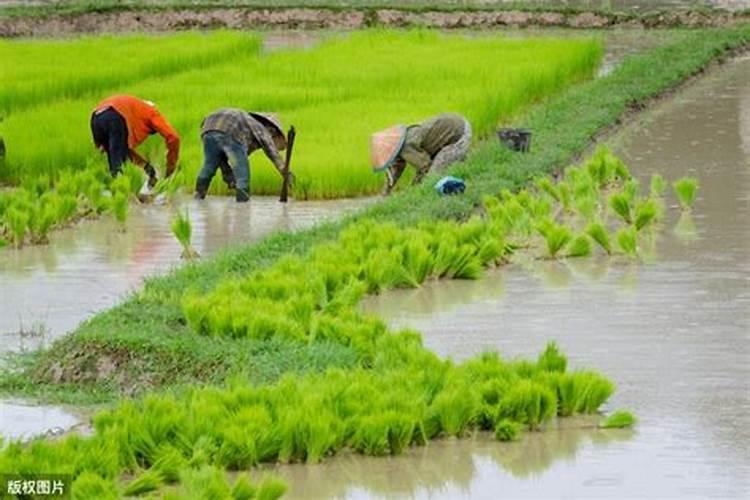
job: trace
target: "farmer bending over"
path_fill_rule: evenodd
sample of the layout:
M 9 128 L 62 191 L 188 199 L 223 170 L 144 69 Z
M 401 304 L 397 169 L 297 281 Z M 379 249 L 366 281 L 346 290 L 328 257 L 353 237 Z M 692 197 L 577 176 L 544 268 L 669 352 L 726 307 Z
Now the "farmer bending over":
M 178 158 L 180 141 L 178 134 L 165 118 L 157 109 L 153 103 L 126 95 L 118 95 L 105 99 L 95 109 L 91 118 L 91 128 L 95 146 L 107 154 L 110 171 L 113 177 L 120 173 L 123 163 L 129 159 L 134 163 L 142 167 L 149 176 L 149 186 L 153 187 L 157 182 L 156 171 L 149 163 L 134 150 L 151 135 L 157 133 L 163 137 L 167 148 L 166 167 L 166 178 L 174 172 Z
M 223 108 L 212 113 L 203 120 L 201 127 L 201 134 L 204 151 L 204 163 L 197 177 L 195 198 L 203 199 L 218 168 L 222 168 L 222 174 L 230 189 L 235 182 L 236 202 L 245 202 L 249 200 L 250 170 L 248 156 L 257 149 L 262 149 L 283 177 L 285 165 L 278 151 L 286 149 L 286 140 L 281 124 L 275 116 L 267 113 L 251 112 L 233 108 Z M 233 172 L 227 168 L 231 165 Z
M 470 145 L 472 132 L 469 122 L 463 116 L 453 113 L 444 113 L 418 124 L 409 126 L 397 125 L 374 134 L 370 143 L 372 164 L 375 171 L 386 170 L 386 179 L 383 194 L 389 195 L 405 169 L 407 163 L 412 164 L 417 170 L 413 183 L 418 185 L 432 169 L 439 172 L 454 163 L 464 159 Z

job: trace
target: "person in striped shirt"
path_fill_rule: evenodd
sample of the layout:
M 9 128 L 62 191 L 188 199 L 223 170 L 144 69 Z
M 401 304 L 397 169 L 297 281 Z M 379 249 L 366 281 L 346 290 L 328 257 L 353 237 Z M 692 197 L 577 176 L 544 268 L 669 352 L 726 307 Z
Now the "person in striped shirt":
M 221 167 L 224 178 L 228 185 L 233 177 L 235 184 L 235 195 L 237 203 L 249 201 L 250 189 L 250 169 L 248 155 L 261 148 L 282 176 L 285 167 L 279 151 L 286 149 L 286 139 L 281 124 L 275 115 L 267 113 L 252 112 L 234 108 L 223 108 L 213 112 L 204 119 L 201 125 L 201 136 L 204 152 L 204 162 L 196 180 L 195 197 L 201 200 L 205 197 L 216 171 Z M 233 176 L 225 171 L 228 165 L 232 166 Z

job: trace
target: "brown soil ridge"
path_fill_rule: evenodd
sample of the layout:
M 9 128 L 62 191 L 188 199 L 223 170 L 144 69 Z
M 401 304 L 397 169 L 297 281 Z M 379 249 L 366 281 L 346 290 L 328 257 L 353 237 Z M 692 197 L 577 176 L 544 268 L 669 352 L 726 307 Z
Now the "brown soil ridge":
M 750 22 L 750 12 L 700 11 L 670 10 L 643 15 L 591 12 L 566 13 L 550 11 L 501 10 L 497 11 L 409 11 L 393 9 L 359 9 L 339 10 L 319 8 L 291 8 L 267 9 L 246 7 L 240 8 L 146 10 L 134 10 L 72 14 L 54 14 L 47 16 L 24 16 L 0 17 L 0 37 L 4 38 L 66 35 L 82 33 L 147 32 L 226 28 L 231 29 L 279 28 L 294 29 L 355 29 L 375 26 L 392 27 L 428 27 L 444 29 L 467 28 L 531 27 L 556 27 L 598 29 L 618 27 L 649 28 L 698 27 L 718 27 Z

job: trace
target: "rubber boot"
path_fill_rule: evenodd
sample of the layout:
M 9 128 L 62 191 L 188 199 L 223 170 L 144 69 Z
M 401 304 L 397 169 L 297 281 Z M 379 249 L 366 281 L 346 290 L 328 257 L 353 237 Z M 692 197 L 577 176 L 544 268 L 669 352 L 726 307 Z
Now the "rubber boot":
M 250 198 L 250 196 L 249 189 L 245 188 L 241 188 L 237 187 L 235 193 L 237 202 L 240 203 L 248 202 Z

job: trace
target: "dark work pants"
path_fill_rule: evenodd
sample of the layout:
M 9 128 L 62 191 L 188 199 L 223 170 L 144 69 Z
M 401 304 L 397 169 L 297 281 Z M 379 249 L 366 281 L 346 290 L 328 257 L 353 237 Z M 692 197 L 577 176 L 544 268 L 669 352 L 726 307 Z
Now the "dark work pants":
M 95 145 L 103 149 L 107 153 L 110 172 L 113 177 L 120 173 L 123 163 L 128 160 L 129 151 L 127 126 L 124 118 L 112 108 L 108 108 L 100 112 L 92 114 L 91 121 L 91 129 Z

